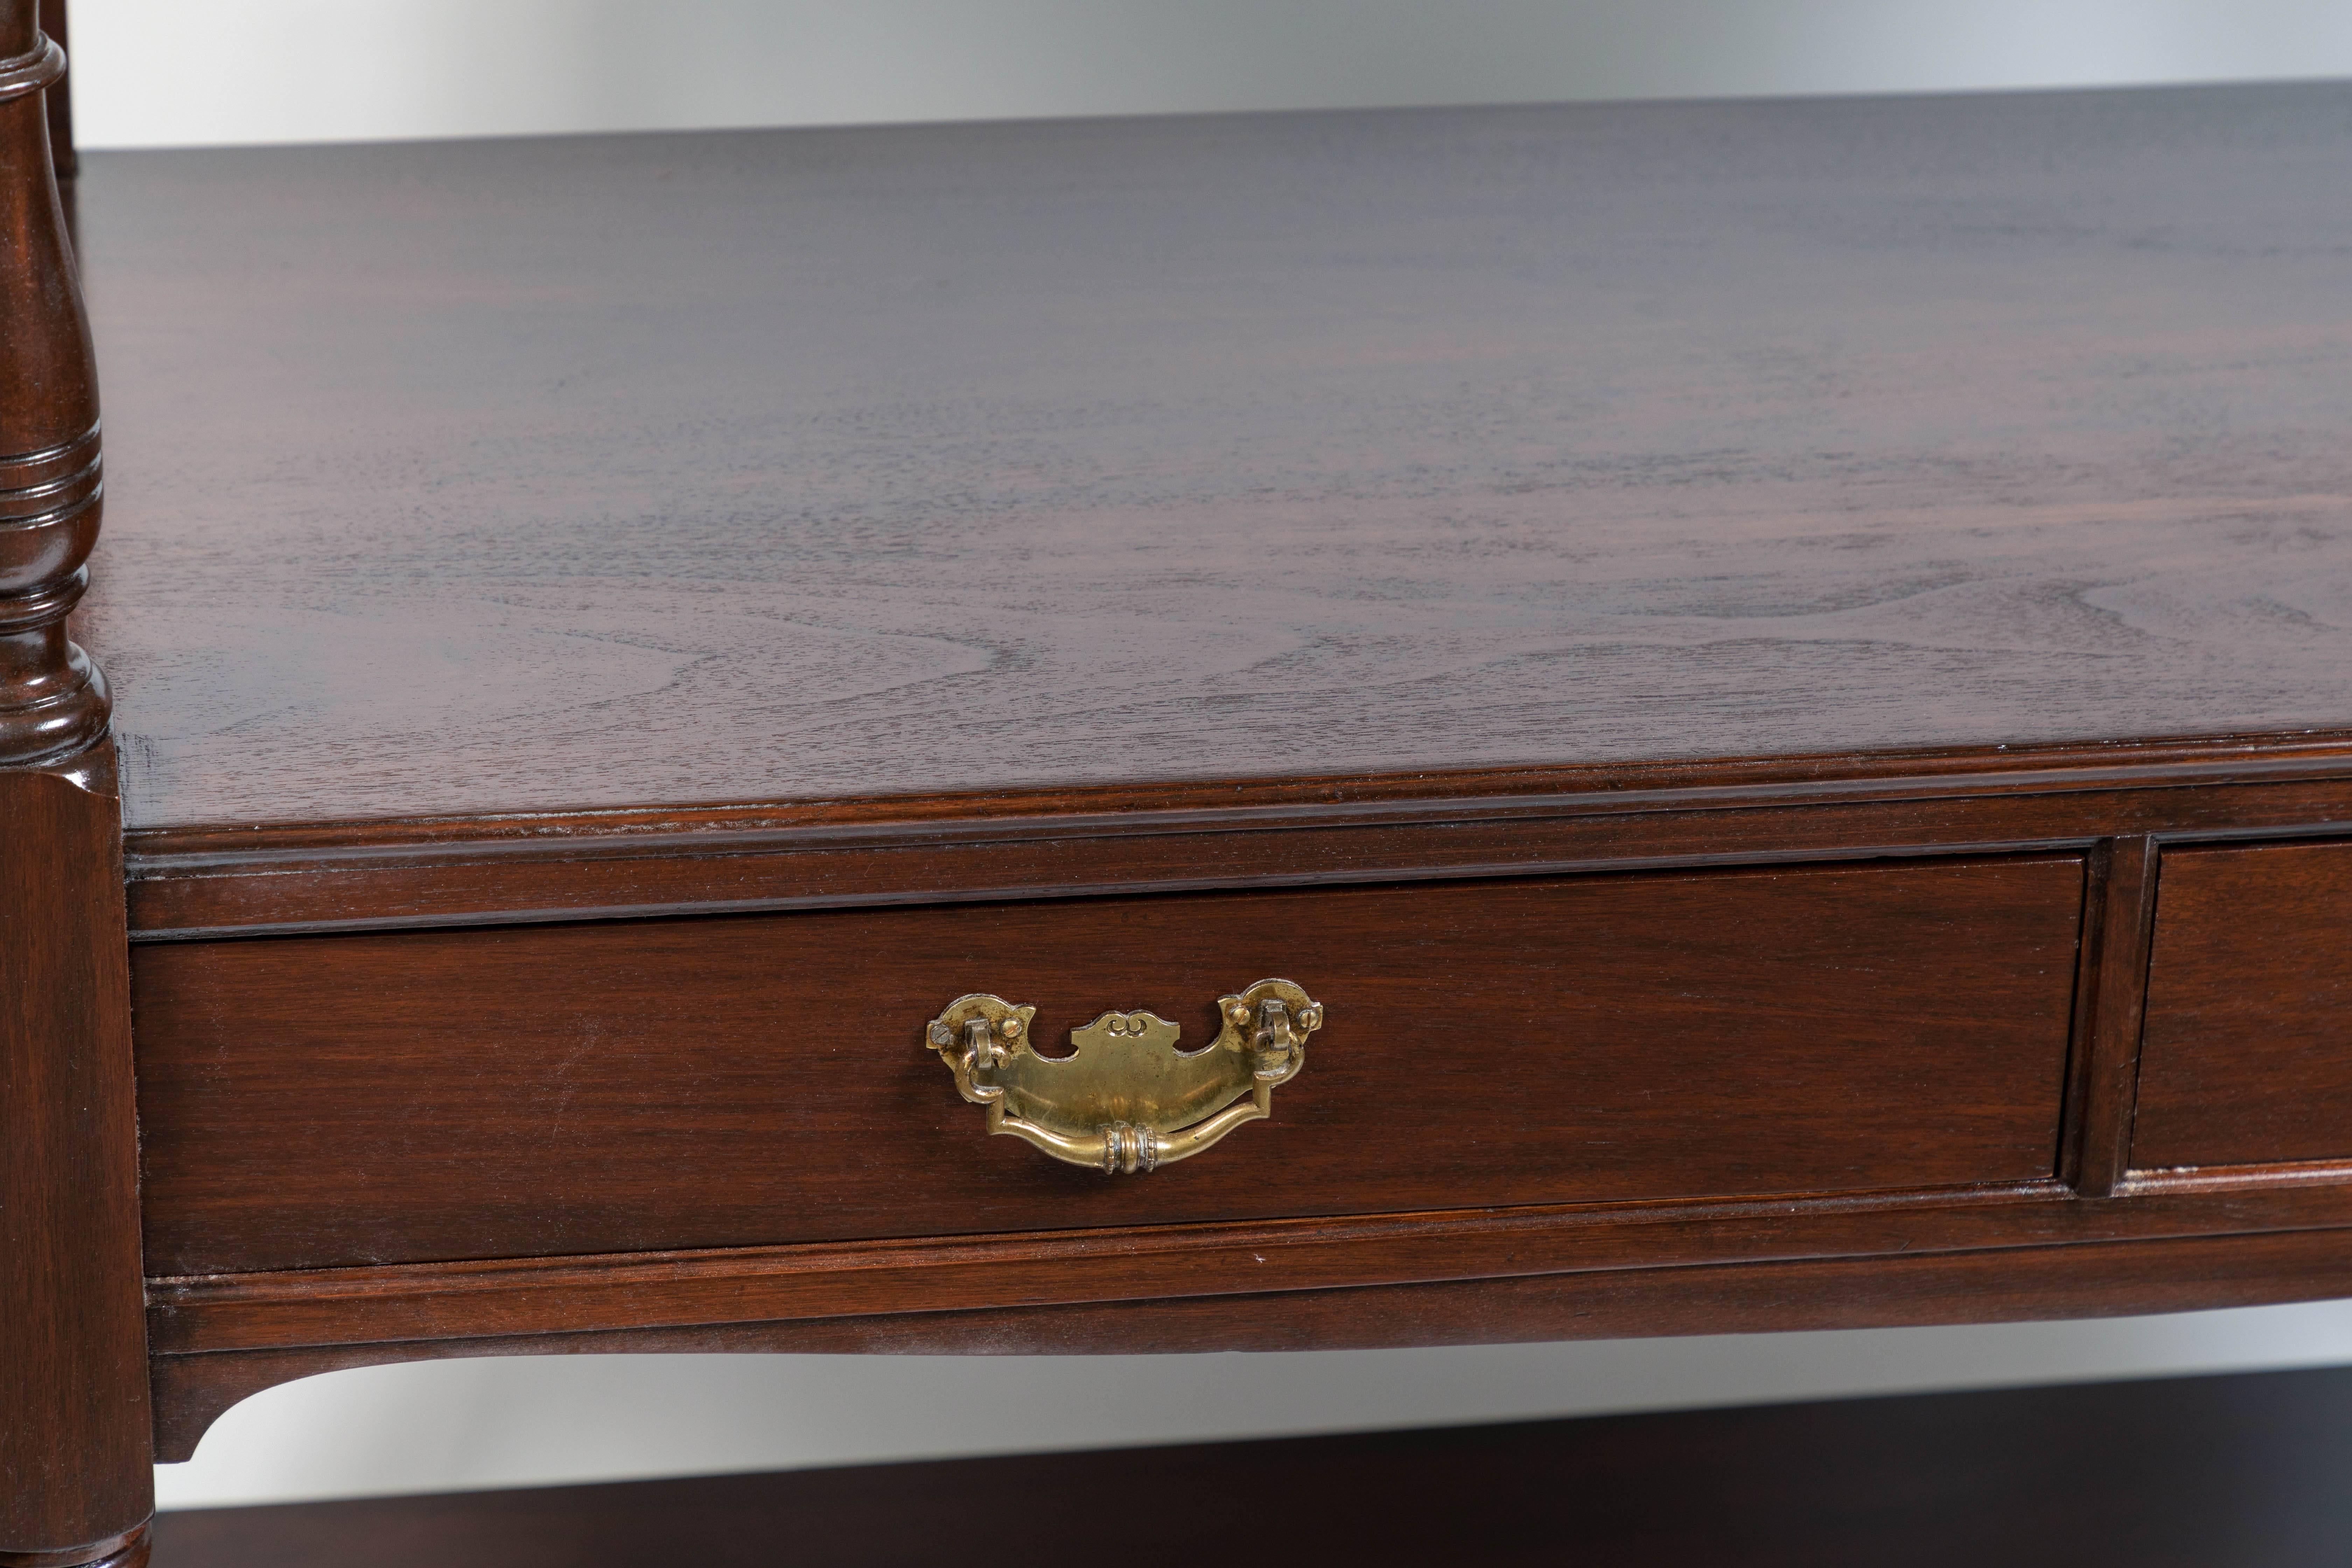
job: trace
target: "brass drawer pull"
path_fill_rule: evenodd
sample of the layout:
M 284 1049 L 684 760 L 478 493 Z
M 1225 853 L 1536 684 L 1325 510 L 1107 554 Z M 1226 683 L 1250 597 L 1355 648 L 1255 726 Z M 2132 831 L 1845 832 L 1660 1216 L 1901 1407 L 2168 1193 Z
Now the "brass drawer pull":
M 988 1108 L 989 1133 L 1019 1136 L 1056 1159 L 1116 1173 L 1140 1173 L 1202 1152 L 1244 1122 L 1271 1115 L 1271 1091 L 1302 1069 L 1307 1038 L 1322 1026 L 1325 1010 L 1292 981 L 1266 978 L 1219 1001 L 1223 1027 L 1210 1047 L 1189 1054 L 1177 1049 L 1181 1026 L 1146 1011 L 1109 1012 L 1071 1033 L 1072 1055 L 1055 1058 L 1035 1054 L 1029 1030 L 1036 1008 L 982 993 L 959 997 L 928 1026 L 927 1039 L 952 1072 L 964 1100 Z

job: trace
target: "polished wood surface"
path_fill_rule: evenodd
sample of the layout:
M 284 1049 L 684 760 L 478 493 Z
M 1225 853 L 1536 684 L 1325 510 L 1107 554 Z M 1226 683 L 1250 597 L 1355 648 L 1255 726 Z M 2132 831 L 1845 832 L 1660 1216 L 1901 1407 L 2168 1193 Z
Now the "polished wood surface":
M 49 137 L 55 111 L 44 94 L 64 73 L 62 50 L 43 34 L 35 0 L 0 0 L 0 1568 L 139 1568 L 147 1561 L 152 1427 L 142 1302 L 121 803 L 106 683 L 66 634 L 66 617 L 81 595 L 102 509 L 96 374 Z
M 1612 879 L 1544 879 L 148 946 L 136 953 L 147 1267 L 155 1275 L 1528 1205 L 1949 1186 L 2053 1178 L 2083 886 L 2079 859 L 2024 858 Z M 989 1138 L 920 1033 L 953 997 L 981 990 L 1042 1005 L 1034 1026 L 1047 1051 L 1106 1010 L 1148 1008 L 1180 1023 L 1194 1047 L 1216 1037 L 1216 998 L 1273 973 L 1299 981 L 1330 1014 L 1269 1122 L 1240 1131 L 1206 1157 L 1128 1182 L 1054 1163 L 1014 1140 Z
M 2133 1153 L 2134 1164 L 2149 1168 L 2340 1159 L 2352 1155 L 2352 984 L 2345 960 L 2352 929 L 2352 845 L 2312 845 L 2175 850 L 2165 858 L 2158 904 Z
M 2161 850 L 2154 834 L 2140 834 L 2103 844 L 2089 858 L 2083 972 L 2076 984 L 2070 1089 L 2082 1110 L 2069 1123 L 2079 1131 L 2079 1143 L 2066 1152 L 2076 1189 L 2091 1197 L 2110 1195 L 2127 1176 L 2144 1027 L 2147 963 Z
M 2334 1117 L 2322 967 L 2348 852 L 2257 846 L 2352 836 L 2352 663 L 2342 657 L 2352 322 L 2343 273 L 2352 87 L 2315 85 L 1939 100 L 1512 110 L 93 155 L 79 184 L 121 490 L 82 629 L 121 684 L 156 1432 L 175 1454 L 236 1394 L 326 1366 L 504 1349 L 1209 1349 L 1997 1319 L 2305 1299 L 2351 1290 L 2352 1152 L 2312 1133 Z M 1199 1163 L 1116 1184 L 986 1137 L 914 1032 L 951 994 L 989 988 L 1043 1004 L 1052 1037 L 1108 1006 L 1150 1006 L 1201 1034 L 1211 997 L 1269 973 L 1305 981 L 1333 1018 L 1276 1114 Z M 68 552 L 50 552 L 31 650 L 60 671 Z M 94 472 L 70 419 L 17 499 Z M 78 412 L 87 375 L 5 405 Z M 2197 1082 L 2270 1051 L 2269 1083 Z M 34 313 L 71 370 L 56 288 Z
M 2324 1180 L 2273 1184 L 2234 1171 L 2189 1187 L 2132 1193 L 2130 1202 L 2086 1201 L 2057 1184 L 2022 1184 L 1954 1193 L 1849 1198 L 1782 1198 L 1626 1210 L 1541 1207 L 907 1240 L 158 1278 L 149 1281 L 151 1346 L 158 1355 L 706 1324 L 968 1310 L 986 1335 L 1009 1332 L 993 1315 L 1011 1309 L 1612 1270 L 1687 1270 L 1720 1263 L 1906 1257 L 2100 1242 L 2092 1254 L 2114 1254 L 2126 1242 L 2185 1238 L 2219 1258 L 2231 1236 L 2315 1231 L 2338 1246 L 2352 1215 L 2340 1166 Z M 2314 1299 L 2331 1292 L 2314 1284 L 2302 1298 L 2266 1292 L 2248 1300 Z
M 87 586 L 86 563 L 98 537 L 103 507 L 97 384 L 91 346 L 50 153 L 42 88 L 62 75 L 63 54 L 37 30 L 33 0 L 0 0 L 0 231 L 7 245 L 0 273 L 0 319 L 7 332 L 0 359 L 0 765 L 39 764 L 83 752 L 106 735 L 110 710 L 107 685 L 83 652 L 66 638 L 66 620 Z
M 138 1230 L 137 1150 L 120 865 L 119 813 L 101 750 L 77 777 L 34 769 L 0 769 L 0 1568 L 131 1561 L 118 1548 L 152 1511 L 151 1419 Z
M 118 507 L 86 633 L 121 686 L 130 820 L 138 828 L 1722 756 L 1748 757 L 2352 726 L 2352 664 L 2341 657 L 2352 336 L 2343 205 L 2315 197 L 2352 176 L 2352 87 L 2315 85 L 1966 98 L 1441 111 L 87 155 L 80 183 L 86 261 L 108 367 Z
M 2130 1564 L 2151 1568 L 2336 1568 L 2352 1529 L 2342 1478 L 2352 1462 L 2352 1371 L 2331 1369 L 2052 1388 L 1936 1394 L 1704 1411 L 627 1483 L 168 1513 L 157 1522 L 163 1560 L 176 1568 L 578 1568 L 590 1563 L 688 1561 L 702 1568 L 793 1564 L 1034 1563 L 1044 1531 L 1104 1558 L 1138 1565 L 1454 1563 L 1768 1568 Z M 1202 1510 L 1195 1531 L 1148 1529 L 1179 1498 Z
M 754 1303 L 737 1292 L 732 1321 L 715 1306 L 665 1327 L 582 1332 L 570 1324 L 572 1304 L 548 1290 L 495 1329 L 477 1323 L 476 1337 L 398 1338 L 400 1324 L 382 1320 L 348 1342 L 289 1343 L 247 1350 L 164 1351 L 153 1359 L 159 1458 L 186 1459 L 209 1424 L 234 1402 L 276 1384 L 336 1369 L 441 1357 L 623 1352 L 899 1353 L 1126 1353 L 1364 1348 L 2085 1318 L 2306 1300 L 2352 1295 L 2352 1255 L 2340 1228 L 2258 1234 L 1721 1265 L 1614 1269 L 1370 1287 L 901 1312 L 770 1321 L 743 1321 Z M 177 1316 L 167 1287 L 156 1317 L 168 1336 Z M 422 1331 L 443 1335 L 457 1327 L 450 1313 Z M 561 1331 L 530 1331 L 527 1319 Z
M 71 108 L 70 68 L 45 90 L 45 103 L 54 172 L 59 183 L 72 181 L 78 171 Z M 41 32 L 71 54 L 66 0 L 38 0 L 37 19 Z M 71 197 L 66 197 L 70 219 Z
M 2075 851 L 2129 836 L 2171 841 L 2352 828 L 2352 746 L 2337 736 L 2270 736 L 2216 741 L 1873 754 L 1653 766 L 1517 770 L 1002 793 L 709 808 L 521 815 L 496 818 L 142 830 L 128 837 L 133 936 L 142 939 L 545 921 L 554 920 L 1412 880 L 2049 848 Z

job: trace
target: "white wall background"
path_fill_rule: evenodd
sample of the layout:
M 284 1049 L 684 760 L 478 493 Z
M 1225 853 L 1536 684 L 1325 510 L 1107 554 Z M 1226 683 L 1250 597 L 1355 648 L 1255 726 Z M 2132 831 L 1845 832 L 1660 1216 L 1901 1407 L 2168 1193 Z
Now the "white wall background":
M 1628 97 L 1937 90 L 2352 75 L 2352 5 L 2344 0 L 73 0 L 76 110 L 84 145 L 102 147 Z M 2352 1362 L 2352 1303 L 2103 1322 L 1383 1352 L 1045 1359 L 617 1357 L 441 1363 L 341 1373 L 269 1391 L 224 1418 L 191 1464 L 158 1471 L 166 1507 L 1746 1402 L 1895 1390 Z
M 604 130 L 1713 95 L 1935 90 L 2352 74 L 2352 5 L 2337 0 L 72 0 L 78 115 L 89 146 L 395 138 Z
M 2074 1323 L 1861 1331 L 1403 1351 L 1092 1357 L 631 1356 L 508 1358 L 362 1369 L 279 1386 L 231 1409 L 208 1434 L 192 1463 L 157 1468 L 164 1508 L 835 1465 L 938 1457 L 1404 1426 L 2352 1362 L 2352 1301 Z

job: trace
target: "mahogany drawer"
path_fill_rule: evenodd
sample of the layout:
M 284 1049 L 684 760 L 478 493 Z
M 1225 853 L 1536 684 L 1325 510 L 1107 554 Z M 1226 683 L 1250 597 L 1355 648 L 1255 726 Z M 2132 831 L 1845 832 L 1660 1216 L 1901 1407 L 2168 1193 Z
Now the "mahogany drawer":
M 2144 1170 L 2352 1159 L 2352 844 L 2306 844 L 2171 849 L 2161 859 L 2131 1163 Z
M 148 1270 L 163 1274 L 1546 1204 L 1938 1187 L 2049 1178 L 2055 1163 L 2084 876 L 2078 858 L 2018 858 L 1259 891 L 160 944 L 133 954 Z M 1034 1033 L 1049 1050 L 1108 1008 L 1149 1008 L 1183 1025 L 1188 1046 L 1214 1034 L 1217 996 L 1273 973 L 1300 981 L 1328 1007 L 1328 1023 L 1274 1112 L 1192 1162 L 1127 1178 L 1054 1163 L 1013 1138 L 992 1138 L 923 1038 L 923 1024 L 958 994 L 983 990 L 1039 1005 Z

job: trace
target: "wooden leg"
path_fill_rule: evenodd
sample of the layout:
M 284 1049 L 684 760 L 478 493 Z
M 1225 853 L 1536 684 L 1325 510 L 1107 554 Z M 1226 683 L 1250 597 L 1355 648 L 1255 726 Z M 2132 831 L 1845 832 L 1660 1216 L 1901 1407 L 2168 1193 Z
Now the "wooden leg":
M 110 790 L 110 748 L 101 748 L 80 773 L 0 770 L 0 1568 L 143 1562 L 143 1525 L 152 1510 L 152 1433 L 143 1322 L 119 804 Z
M 143 1563 L 152 1505 L 152 1431 L 144 1335 L 121 825 L 105 681 L 65 634 L 66 617 L 80 596 L 101 510 L 98 401 L 89 341 L 59 204 L 42 91 L 63 73 L 62 55 L 36 26 L 36 0 L 0 0 L 0 1568 L 73 1568 Z

